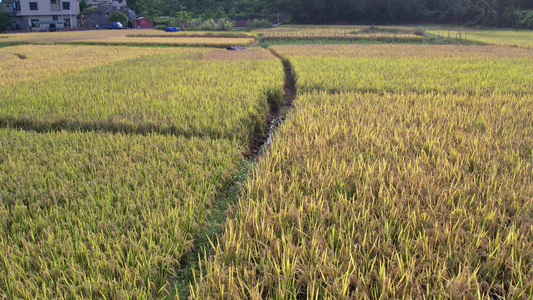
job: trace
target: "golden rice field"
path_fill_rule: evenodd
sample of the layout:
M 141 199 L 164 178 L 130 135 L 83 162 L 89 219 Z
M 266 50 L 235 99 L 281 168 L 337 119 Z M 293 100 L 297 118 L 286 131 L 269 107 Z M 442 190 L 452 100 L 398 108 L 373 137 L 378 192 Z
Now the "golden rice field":
M 282 25 L 277 27 L 255 30 L 252 32 L 267 35 L 271 33 L 285 33 L 297 35 L 315 36 L 323 33 L 331 36 L 335 35 L 352 34 L 358 34 L 367 30 L 371 26 L 343 25 Z M 401 32 L 406 33 L 415 29 L 415 27 L 403 26 L 379 26 L 378 28 L 387 30 L 391 32 Z
M 245 51 L 238 51 L 216 50 L 212 50 L 204 52 L 200 59 L 203 60 L 210 60 L 221 61 L 230 60 L 234 61 L 251 60 L 261 60 L 268 59 L 266 60 L 278 59 L 270 51 L 266 51 L 260 48 L 251 48 Z
M 0 298 L 49 299 L 162 299 L 176 295 L 175 278 L 198 237 L 210 224 L 206 221 L 215 202 L 233 180 L 233 175 L 249 150 L 248 142 L 263 129 L 269 110 L 269 102 L 281 100 L 283 81 L 282 63 L 266 49 L 256 49 L 238 53 L 213 49 L 189 49 L 34 45 L 1 48 L 0 57 L 21 60 L 14 64 L 2 60 L 2 69 L 11 81 L 0 87 L 0 126 L 0 285 Z M 24 73 L 27 79 L 19 79 Z
M 533 33 L 531 30 L 517 31 L 469 31 L 466 33 L 468 39 L 481 42 L 492 44 L 524 47 L 526 48 L 533 49 Z
M 2 79 L 0 82 L 0 86 L 7 86 L 16 84 L 21 82 L 74 72 L 118 61 L 131 59 L 154 54 L 190 53 L 203 52 L 208 51 L 203 49 L 171 48 L 156 48 L 97 46 L 62 46 L 56 45 L 52 46 L 38 45 L 20 45 L 15 46 L 0 48 L 0 72 L 2 72 Z
M 173 35 L 168 35 L 161 31 L 144 29 L 140 30 L 135 29 L 131 30 L 99 30 L 60 32 L 37 32 L 6 34 L 2 40 L 0 40 L 0 44 L 83 44 L 106 45 L 151 45 L 174 46 L 193 46 L 216 47 L 224 47 L 232 45 L 249 45 L 255 41 L 254 34 L 249 34 L 237 33 L 229 35 L 212 34 L 203 32 L 178 32 Z
M 533 49 L 533 31 L 529 30 L 478 30 L 466 28 L 445 28 L 436 27 L 434 28 L 429 28 L 428 32 L 441 36 L 448 36 L 455 37 L 459 34 L 464 38 L 468 40 L 490 44 L 512 46 L 516 46 Z
M 375 27 L 363 26 L 331 25 L 315 25 L 311 26 L 305 25 L 284 25 L 271 28 L 255 30 L 254 32 L 259 34 L 263 40 L 279 39 L 300 40 L 342 40 L 359 41 L 382 42 L 411 43 L 419 43 L 424 41 L 423 36 L 414 34 L 414 29 L 409 27 L 391 26 Z
M 429 34 L 442 37 L 495 45 L 514 46 L 529 48 L 533 48 L 533 32 L 530 30 L 480 30 L 464 27 L 445 26 L 433 25 L 411 26 L 365 26 L 343 25 L 284 25 L 271 28 L 255 30 L 254 33 L 261 34 L 263 39 L 335 39 L 358 40 L 378 40 L 403 42 L 420 42 L 424 40 L 422 36 L 416 35 L 413 33 L 426 31 Z M 372 27 L 376 32 L 369 32 Z
M 229 38 L 256 38 L 257 34 L 253 32 L 235 31 L 192 31 L 170 32 L 165 32 L 158 30 L 148 30 L 144 29 L 141 31 L 135 31 L 132 33 L 127 33 L 126 36 L 129 37 L 177 37 L 175 38 L 184 37 L 201 37 L 208 38 L 206 37 Z
M 79 43 L 97 45 L 151 45 L 174 46 L 184 46 L 211 47 L 245 46 L 252 44 L 256 40 L 253 38 L 231 38 L 203 37 L 116 37 L 110 38 L 89 38 L 76 41 Z
M 193 287 L 193 299 L 434 299 L 528 299 L 533 297 L 533 137 L 533 109 L 528 76 L 533 60 L 527 50 L 498 47 L 493 48 L 378 45 L 358 46 L 273 46 L 274 50 L 293 65 L 299 91 L 294 110 L 276 132 L 270 148 L 246 183 L 234 217 L 227 224 L 220 242 L 204 260 Z M 480 81 L 481 89 L 460 74 L 458 64 L 463 67 L 463 73 L 486 80 L 498 72 L 523 72 L 515 81 L 501 77 L 490 85 Z M 361 77 L 367 80 L 372 89 L 361 89 Z M 417 82 L 411 81 L 405 73 L 416 77 Z M 467 85 L 453 85 L 462 79 Z
M 408 45 L 343 45 L 336 47 L 329 45 L 313 45 L 301 46 L 287 45 L 285 46 L 272 46 L 273 51 L 290 60 L 296 73 L 298 90 L 302 92 L 318 90 L 324 90 L 332 92 L 354 91 L 365 92 L 424 92 L 484 94 L 503 93 L 526 94 L 533 92 L 530 75 L 533 74 L 533 50 L 506 47 L 464 46 L 448 46 L 428 45 L 424 46 Z
M 242 46 L 258 37 L 314 39 L 320 33 L 330 40 L 344 36 L 414 35 L 415 28 L 387 27 L 391 32 L 366 33 L 368 26 L 281 26 L 247 33 L 164 32 L 152 30 L 100 30 L 76 32 L 5 34 L 0 40 L 0 151 L 0 299 L 171 299 L 187 297 L 199 299 L 533 299 L 533 91 L 533 49 L 524 47 L 427 45 L 284 45 L 238 51 L 217 50 L 226 42 Z M 260 153 L 248 178 L 242 179 L 245 166 L 253 163 L 249 157 L 279 107 L 282 124 L 277 127 L 267 149 Z M 212 46 L 207 48 L 130 47 L 135 45 Z M 237 202 L 224 214 L 219 204 Z M 61 45 L 56 44 L 114 44 L 131 46 Z M 224 199 L 229 190 L 237 193 L 234 200 Z M 210 232 L 221 226 L 223 234 L 210 236 Z M 17 43 L 38 45 L 4 46 Z
M 282 63 L 267 51 L 257 49 L 249 58 L 258 57 L 263 59 L 233 60 L 199 60 L 201 53 L 181 51 L 170 54 L 157 54 L 113 63 L 65 75 L 46 78 L 41 80 L 0 87 L 3 100 L 0 104 L 0 125 L 13 126 L 43 131 L 56 128 L 75 130 L 88 130 L 92 129 L 138 133 L 151 132 L 170 133 L 178 135 L 237 139 L 246 144 L 255 130 L 262 130 L 265 117 L 269 111 L 269 102 L 281 101 L 283 74 Z
M 68 132 L 44 133 L 27 132 L 0 128 L 0 279 L 0 295 L 9 299 L 70 299 L 74 298 L 121 299 L 138 299 L 161 298 L 171 292 L 169 277 L 180 264 L 180 258 L 191 250 L 195 238 L 202 229 L 209 208 L 222 188 L 231 180 L 231 175 L 241 158 L 242 147 L 239 143 L 221 139 L 173 137 L 150 134 L 146 136 L 121 134 Z
M 317 92 L 303 94 L 297 99 L 295 110 L 277 132 L 269 152 L 259 163 L 246 185 L 234 219 L 229 222 L 212 257 L 205 262 L 201 279 L 194 285 L 194 299 L 356 299 L 489 298 L 524 299 L 533 297 L 533 164 L 533 108 L 530 96 L 482 96 L 444 94 L 342 93 L 335 95 Z

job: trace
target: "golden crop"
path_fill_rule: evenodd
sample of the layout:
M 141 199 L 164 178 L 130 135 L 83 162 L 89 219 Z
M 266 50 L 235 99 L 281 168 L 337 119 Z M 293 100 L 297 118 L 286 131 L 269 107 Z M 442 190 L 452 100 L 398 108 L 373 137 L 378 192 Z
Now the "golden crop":
M 93 39 L 100 38 L 105 39 L 110 38 L 123 37 L 129 34 L 141 33 L 143 31 L 137 30 L 130 30 L 126 31 L 116 30 L 90 30 L 88 31 L 73 31 L 51 32 L 39 32 L 17 33 L 12 33 L 4 35 L 5 39 L 2 39 L 1 43 L 22 43 L 37 44 L 41 43 L 45 44 L 66 43 L 73 43 L 85 39 Z
M 247 182 L 221 237 L 201 263 L 201 269 L 191 284 L 192 299 L 367 299 L 474 298 L 533 299 L 533 161 L 532 50 L 497 46 L 345 45 L 272 46 L 271 50 L 224 51 L 216 49 L 73 46 L 39 46 L 0 47 L 0 67 L 3 74 L 0 92 L 0 297 L 36 299 L 75 298 L 139 299 L 170 298 L 176 272 L 206 225 L 213 203 L 229 183 L 253 135 L 261 134 L 272 104 L 281 104 L 284 71 L 277 54 L 295 77 L 298 98 Z M 170 34 L 150 30 L 7 34 L 0 43 L 182 44 L 223 46 L 227 41 L 234 45 L 251 42 L 255 37 L 204 37 L 202 33 Z M 295 25 L 293 33 L 314 37 L 318 29 L 328 38 L 362 34 L 341 31 L 349 27 L 313 27 L 305 30 Z M 286 37 L 284 26 L 271 30 Z
M 301 56 L 315 56 L 338 57 L 348 58 L 371 57 L 400 58 L 404 57 L 421 58 L 484 58 L 488 59 L 497 58 L 528 58 L 533 59 L 533 51 L 526 49 L 514 47 L 492 46 L 440 45 L 399 45 L 395 44 L 389 45 L 372 44 L 368 45 L 358 45 L 348 44 L 346 45 L 278 45 L 270 47 L 277 53 L 288 57 Z
M 76 42 L 85 44 L 104 45 L 153 45 L 176 46 L 191 46 L 214 47 L 224 47 L 236 45 L 239 46 L 246 46 L 252 44 L 256 40 L 253 38 L 228 38 L 206 37 L 178 37 L 174 38 L 166 37 L 116 37 L 112 38 L 101 38 L 89 39 L 89 38 L 76 41 Z
M 146 48 L 102 46 L 62 46 L 56 45 L 52 46 L 42 45 L 20 45 L 15 46 L 0 48 L 0 72 L 2 72 L 2 79 L 0 82 L 0 86 L 4 86 L 13 85 L 17 83 L 57 75 L 74 72 L 118 61 L 130 59 L 153 54 L 174 53 L 186 53 L 201 52 L 208 51 L 203 49 L 171 48 Z
M 223 188 L 227 186 L 237 165 L 248 150 L 249 136 L 263 129 L 269 110 L 268 101 L 281 101 L 283 74 L 281 62 L 265 49 L 233 52 L 210 49 L 130 48 L 73 46 L 18 46 L 2 48 L 2 66 L 13 82 L 0 88 L 0 126 L 0 181 L 0 297 L 37 299 L 74 298 L 121 298 L 148 299 L 168 297 L 173 289 L 171 278 L 203 229 L 211 206 Z M 34 80 L 18 80 L 17 74 L 26 74 Z M 19 131 L 17 127 L 36 131 Z M 103 53 L 116 55 L 110 59 Z M 18 64 L 8 65 L 12 59 Z
M 203 34 L 199 32 L 189 33 L 175 33 L 174 38 L 159 37 L 166 34 L 158 30 L 91 30 L 89 31 L 63 32 L 42 32 L 26 33 L 6 34 L 4 38 L 0 42 L 2 44 L 76 44 L 121 45 L 119 44 L 134 45 L 155 45 L 178 46 L 204 46 L 221 47 L 229 45 L 248 45 L 255 41 L 253 34 L 244 38 L 242 34 L 235 37 L 229 37 L 225 38 L 219 37 L 214 37 L 209 34 Z
M 479 298 L 529 299 L 533 297 L 533 180 L 533 128 L 530 78 L 533 67 L 530 51 L 503 47 L 397 46 L 385 45 L 315 46 L 273 46 L 273 50 L 293 65 L 299 96 L 285 123 L 276 132 L 269 150 L 248 180 L 234 217 L 226 226 L 224 234 L 210 256 L 205 259 L 193 287 L 193 299 L 291 298 L 314 299 L 370 299 Z
M 129 33 L 125 36 L 130 37 L 170 37 L 174 38 L 189 37 L 205 37 L 228 38 L 256 38 L 257 34 L 252 32 L 234 31 L 192 31 L 170 32 L 165 32 L 157 30 L 144 30 L 141 32 Z
M 194 289 L 194 299 L 222 298 L 226 299 L 261 298 L 345 299 L 351 297 L 359 299 L 488 298 L 498 297 L 512 299 L 533 297 L 533 213 L 533 112 L 530 96 L 488 96 L 437 94 L 345 93 L 330 95 L 320 92 L 301 95 L 287 121 L 276 133 L 269 152 L 260 162 L 247 183 L 234 220 L 229 222 L 213 256 L 204 265 L 202 275 Z
M 161 298 L 171 290 L 168 278 L 179 265 L 180 258 L 191 250 L 195 238 L 201 230 L 209 208 L 218 192 L 229 182 L 243 151 L 242 146 L 229 140 L 198 138 L 168 137 L 152 134 L 146 136 L 125 134 L 64 132 L 46 133 L 25 132 L 9 129 L 0 129 L 0 279 L 0 295 L 9 299 L 108 298 L 140 299 Z
M 318 35 L 322 33 L 326 34 L 331 36 L 337 34 L 337 35 L 348 34 L 359 34 L 369 28 L 369 26 L 341 25 L 284 25 L 275 27 L 264 29 L 255 30 L 254 33 L 258 33 L 263 34 L 268 36 L 271 33 L 287 33 L 296 35 L 300 35 L 302 34 L 308 36 Z M 411 31 L 415 29 L 414 27 L 402 26 L 380 26 L 379 28 L 387 31 L 394 32 L 394 31 L 406 33 Z
M 460 28 L 458 33 L 456 28 L 437 28 L 430 30 L 431 33 L 436 35 L 445 37 L 449 36 L 454 37 L 460 35 L 465 39 L 490 44 L 499 45 L 516 46 L 533 49 L 533 32 L 530 30 L 474 30 L 467 28 Z
M 369 26 L 324 25 L 309 26 L 287 25 L 272 28 L 256 30 L 255 32 L 261 35 L 262 39 L 328 39 L 351 40 L 389 41 L 402 42 L 420 42 L 424 40 L 422 36 L 413 34 L 413 28 L 405 27 L 386 26 L 377 28 L 379 32 L 369 32 Z
M 260 48 L 252 48 L 245 51 L 237 51 L 217 50 L 205 51 L 200 59 L 203 60 L 261 60 L 268 59 L 266 60 L 278 59 L 270 51 L 266 51 Z
M 188 53 L 177 53 L 148 56 L 116 63 L 74 73 L 0 88 L 3 100 L 0 104 L 0 123 L 4 126 L 18 126 L 42 131 L 53 128 L 74 129 L 100 129 L 113 131 L 173 133 L 177 135 L 234 138 L 246 142 L 254 130 L 262 128 L 269 110 L 268 101 L 280 101 L 283 82 L 283 72 L 281 63 L 271 55 L 271 59 L 228 61 L 197 61 L 200 54 Z M 257 50 L 253 53 L 268 52 L 265 50 Z
M 314 45 L 313 47 L 273 46 L 274 51 L 290 60 L 298 77 L 298 88 L 300 92 L 319 90 L 326 90 L 331 92 L 348 91 L 375 92 L 411 92 L 468 93 L 479 94 L 508 93 L 525 94 L 533 92 L 530 77 L 533 72 L 532 50 L 498 47 L 484 48 L 480 46 L 426 46 L 398 45 L 353 45 L 340 47 L 332 52 L 330 56 L 326 56 L 331 46 Z

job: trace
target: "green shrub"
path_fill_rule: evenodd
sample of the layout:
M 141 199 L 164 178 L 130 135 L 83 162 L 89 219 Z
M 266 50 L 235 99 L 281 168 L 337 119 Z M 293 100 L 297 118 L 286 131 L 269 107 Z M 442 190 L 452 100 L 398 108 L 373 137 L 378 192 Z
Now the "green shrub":
M 109 22 L 119 22 L 123 24 L 125 27 L 128 23 L 128 17 L 123 13 L 118 11 L 114 11 L 108 18 Z
M 11 18 L 8 13 L 1 11 L 0 12 L 0 32 L 4 32 L 12 27 L 12 23 Z
M 247 23 L 246 21 L 245 27 L 252 28 L 265 28 L 272 27 L 272 23 L 265 19 L 255 19 L 251 20 L 250 19 Z
M 425 36 L 426 33 L 425 30 L 418 28 L 414 30 L 413 29 L 413 34 L 417 36 Z

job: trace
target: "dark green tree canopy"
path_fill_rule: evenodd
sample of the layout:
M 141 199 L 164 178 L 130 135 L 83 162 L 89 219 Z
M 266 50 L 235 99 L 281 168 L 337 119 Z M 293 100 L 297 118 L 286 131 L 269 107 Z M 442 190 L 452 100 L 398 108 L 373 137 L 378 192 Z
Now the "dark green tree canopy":
M 0 11 L 0 32 L 4 32 L 12 27 L 13 25 L 11 18 L 8 13 L 6 13 L 2 11 Z
M 419 22 L 444 23 L 501 27 L 516 27 L 527 28 L 528 17 L 533 16 L 533 0 L 128 0 L 128 6 L 139 15 L 151 17 L 160 16 L 176 17 L 181 10 L 189 12 L 196 17 L 210 18 L 223 16 L 233 18 L 254 14 L 270 14 L 280 12 L 287 12 L 292 14 L 294 22 L 303 23 L 338 23 L 361 24 L 395 24 Z
M 128 17 L 123 13 L 118 11 L 114 11 L 108 18 L 109 22 L 119 22 L 125 26 L 128 22 Z

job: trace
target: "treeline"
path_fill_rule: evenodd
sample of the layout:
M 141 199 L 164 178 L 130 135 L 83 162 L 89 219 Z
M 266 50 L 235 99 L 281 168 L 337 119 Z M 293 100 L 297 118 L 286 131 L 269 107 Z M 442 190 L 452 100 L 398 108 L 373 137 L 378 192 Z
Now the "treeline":
M 138 14 L 150 16 L 182 16 L 210 19 L 228 18 L 233 19 L 250 15 L 265 14 L 271 14 L 279 12 L 288 12 L 292 14 L 294 22 L 319 24 L 326 23 L 372 24 L 381 25 L 419 22 L 442 23 L 478 26 L 526 28 L 533 29 L 533 0 L 332 0 L 206 0 L 128 0 L 128 6 Z

